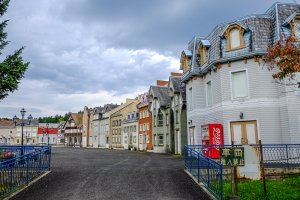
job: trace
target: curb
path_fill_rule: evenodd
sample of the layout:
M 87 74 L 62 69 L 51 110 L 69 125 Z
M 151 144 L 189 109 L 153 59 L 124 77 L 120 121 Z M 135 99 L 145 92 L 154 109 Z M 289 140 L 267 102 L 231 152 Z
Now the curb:
M 210 193 L 208 189 L 205 188 L 204 184 L 200 182 L 198 184 L 198 180 L 194 177 L 193 177 L 191 173 L 185 169 L 184 168 L 184 172 L 190 176 L 194 182 L 208 194 L 212 200 L 217 200 L 217 198 Z

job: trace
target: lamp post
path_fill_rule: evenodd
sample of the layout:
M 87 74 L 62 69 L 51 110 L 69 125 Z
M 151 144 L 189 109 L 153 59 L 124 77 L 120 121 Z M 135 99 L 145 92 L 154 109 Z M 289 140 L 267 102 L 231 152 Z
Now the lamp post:
M 47 129 L 46 130 L 47 138 L 48 142 L 47 143 L 49 147 L 49 132 L 48 131 L 49 123 L 46 124 Z
M 20 122 L 21 128 L 21 155 L 25 154 L 24 153 L 23 135 L 23 127 L 26 125 L 28 125 L 32 122 L 30 121 L 34 118 L 31 115 L 31 113 L 28 117 L 28 124 L 25 124 L 24 119 L 24 118 L 26 111 L 23 107 L 20 112 L 22 117 L 21 120 L 21 124 Z M 14 121 L 17 125 L 17 121 L 18 119 L 16 115 L 13 118 Z

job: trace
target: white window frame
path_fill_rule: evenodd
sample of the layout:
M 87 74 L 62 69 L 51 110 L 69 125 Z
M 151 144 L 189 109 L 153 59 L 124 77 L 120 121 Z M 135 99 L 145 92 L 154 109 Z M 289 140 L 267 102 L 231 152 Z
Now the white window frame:
M 212 85 L 212 81 L 210 80 L 208 81 L 207 81 L 205 85 L 206 95 L 206 106 L 209 107 L 213 105 L 213 94 Z M 209 100 L 208 97 L 208 95 L 209 93 L 210 92 L 211 96 L 211 98 L 210 96 L 211 102 L 207 101 Z M 210 91 L 209 90 L 208 92 L 208 88 L 208 83 L 210 83 Z
M 141 129 L 143 128 L 142 124 L 140 124 L 140 131 L 144 131 Z
M 248 69 L 246 68 L 237 70 L 229 71 L 230 83 L 231 99 L 232 100 L 248 99 L 250 99 L 250 87 L 249 80 Z M 234 97 L 233 92 L 232 77 L 232 73 L 241 72 L 244 71 L 246 72 L 246 76 L 247 90 L 247 96 L 243 97 Z

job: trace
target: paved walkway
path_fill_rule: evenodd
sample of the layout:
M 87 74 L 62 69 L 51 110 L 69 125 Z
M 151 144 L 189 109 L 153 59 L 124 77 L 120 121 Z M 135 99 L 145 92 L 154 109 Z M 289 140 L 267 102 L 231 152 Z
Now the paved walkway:
M 146 153 L 116 150 L 94 149 L 68 148 L 58 148 L 53 148 L 52 157 L 52 172 L 48 175 L 35 183 L 14 197 L 13 200 L 94 200 L 98 199 L 119 200 L 167 200 L 210 199 L 207 194 L 186 175 L 183 170 L 183 162 L 180 158 L 169 155 L 161 155 L 150 153 Z

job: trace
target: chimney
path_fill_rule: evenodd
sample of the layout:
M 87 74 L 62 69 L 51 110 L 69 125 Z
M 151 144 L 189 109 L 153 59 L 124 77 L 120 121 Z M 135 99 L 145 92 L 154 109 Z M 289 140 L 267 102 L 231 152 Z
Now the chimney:
M 167 86 L 168 85 L 168 81 L 161 80 L 157 80 L 156 83 L 157 86 Z
M 182 73 L 178 72 L 171 72 L 171 76 L 181 77 L 182 75 Z

